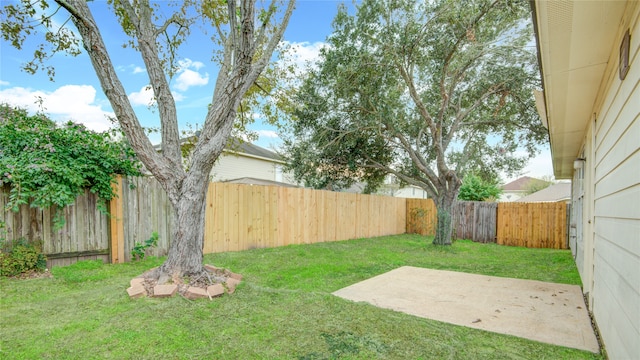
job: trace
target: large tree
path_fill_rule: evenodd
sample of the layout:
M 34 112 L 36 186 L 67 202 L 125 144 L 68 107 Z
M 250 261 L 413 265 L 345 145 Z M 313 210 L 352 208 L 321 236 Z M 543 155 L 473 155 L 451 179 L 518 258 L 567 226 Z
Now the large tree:
M 77 30 L 84 48 L 121 127 L 138 158 L 164 188 L 175 211 L 174 230 L 167 259 L 155 276 L 179 277 L 203 273 L 203 250 L 205 203 L 209 175 L 215 161 L 221 153 L 231 132 L 244 96 L 255 83 L 269 62 L 284 32 L 294 7 L 294 0 L 290 1 L 286 7 L 279 9 L 275 0 L 256 8 L 255 0 L 154 2 L 147 0 L 109 0 L 112 16 L 116 16 L 123 30 L 131 39 L 129 45 L 139 53 L 144 63 L 155 98 L 161 126 L 162 146 L 161 153 L 155 150 L 141 125 L 110 58 L 109 52 L 91 10 L 91 2 L 84 0 L 53 0 L 51 9 L 46 1 L 23 0 L 19 3 L 5 5 L 3 9 L 2 28 L 3 38 L 19 49 L 27 36 L 36 34 L 39 26 L 47 26 L 45 44 L 36 50 L 34 60 L 27 63 L 26 70 L 34 71 L 51 55 L 45 50 L 58 51 L 65 50 L 73 54 L 79 53 L 73 31 L 52 28 L 51 14 L 66 11 Z M 189 170 L 184 170 L 181 154 L 176 104 L 170 89 L 170 78 L 174 73 L 180 45 L 208 48 L 220 61 L 220 67 L 210 105 L 191 156 Z M 202 19 L 214 33 L 211 44 L 188 44 L 188 33 L 197 29 L 196 19 Z
M 358 6 L 356 15 L 349 15 L 346 7 L 341 8 L 334 21 L 334 28 L 316 66 L 311 68 L 291 103 L 292 108 L 285 149 L 296 177 L 317 188 L 345 187 L 355 181 L 366 181 L 371 191 L 391 173 L 402 182 L 421 187 L 436 201 L 438 220 L 434 244 L 451 244 L 451 207 L 457 196 L 464 173 L 469 171 L 494 177 L 503 171 L 509 173 L 520 170 L 546 136 L 536 113 L 532 90 L 540 85 L 527 1 L 497 0 L 373 1 L 365 0 Z

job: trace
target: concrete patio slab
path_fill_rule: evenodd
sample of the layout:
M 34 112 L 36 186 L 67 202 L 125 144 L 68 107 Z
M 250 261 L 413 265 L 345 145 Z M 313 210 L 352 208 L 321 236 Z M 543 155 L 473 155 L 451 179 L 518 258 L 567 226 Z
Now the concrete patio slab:
M 357 302 L 367 302 L 376 306 L 403 312 L 416 316 L 493 332 L 516 336 L 547 343 L 599 353 L 599 346 L 584 301 L 580 286 L 496 277 L 404 266 L 386 273 L 336 291 L 334 295 Z

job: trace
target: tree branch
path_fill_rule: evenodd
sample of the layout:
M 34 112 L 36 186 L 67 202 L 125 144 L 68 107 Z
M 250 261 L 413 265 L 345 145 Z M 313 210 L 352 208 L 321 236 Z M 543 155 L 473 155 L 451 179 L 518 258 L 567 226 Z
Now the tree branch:
M 128 1 L 122 1 L 121 4 L 127 13 L 136 29 L 136 34 L 139 49 L 146 67 L 149 78 L 158 106 L 158 110 L 161 123 L 162 153 L 176 168 L 174 171 L 184 172 L 182 165 L 182 155 L 179 140 L 179 133 L 175 100 L 171 91 L 164 69 L 160 60 L 157 44 L 157 36 L 161 33 L 152 22 L 152 12 L 148 0 L 137 2 L 139 7 L 137 12 Z
M 238 31 L 235 16 L 235 7 L 229 4 L 231 33 L 230 40 L 225 45 L 225 53 L 224 60 L 214 92 L 214 101 L 207 114 L 200 137 L 194 150 L 194 154 L 205 154 L 209 156 L 193 156 L 197 160 L 191 165 L 195 172 L 201 169 L 210 168 L 217 157 L 224 148 L 226 139 L 231 132 L 238 108 L 245 94 L 255 82 L 270 60 L 272 53 L 279 42 L 287 25 L 296 1 L 291 0 L 280 25 L 258 61 L 253 62 L 257 48 L 254 37 L 255 8 L 253 0 L 242 0 L 240 11 L 242 25 Z M 230 4 L 235 2 L 229 0 Z
M 290 0 L 284 14 L 283 19 L 280 25 L 274 33 L 261 56 L 255 63 L 252 68 L 251 74 L 249 79 L 253 79 L 252 84 L 269 62 L 273 53 L 285 32 L 287 26 L 292 14 L 295 7 L 295 0 Z
M 89 9 L 86 0 L 54 0 L 71 14 L 72 20 L 79 32 L 105 94 L 109 100 L 111 105 L 122 128 L 141 162 L 164 184 L 168 187 L 174 187 L 179 185 L 183 178 L 181 165 L 177 168 L 171 165 L 156 152 L 140 124 L 128 98 L 125 90 L 109 57 L 98 27 Z M 178 201 L 172 197 L 171 201 Z
M 492 95 L 502 91 L 504 83 L 505 82 L 497 84 L 491 87 L 484 93 L 479 97 L 476 100 L 473 104 L 464 111 L 462 113 L 458 113 L 451 127 L 451 130 L 445 141 L 446 146 L 448 146 L 455 133 L 459 130 L 460 126 L 462 125 L 465 118 L 478 107 L 483 104 L 484 101 Z
M 267 15 L 261 25 L 254 42 L 256 44 L 262 44 L 265 39 L 267 26 L 271 19 L 274 13 L 275 5 L 276 0 L 272 0 L 268 7 L 267 8 Z
M 426 175 L 429 180 L 433 183 L 437 182 L 438 177 L 435 172 L 431 169 L 429 165 L 421 154 L 414 150 L 410 143 L 408 141 L 401 133 L 397 132 L 394 136 L 399 140 L 401 144 L 401 148 L 408 154 L 418 169 Z
M 175 24 L 180 26 L 182 27 L 186 27 L 186 25 L 181 17 L 180 17 L 175 14 L 173 14 L 170 18 L 165 21 L 161 26 L 156 29 L 154 36 L 156 38 L 166 31 L 171 24 Z
M 367 158 L 371 163 L 371 165 L 365 165 L 365 167 L 382 170 L 388 173 L 390 173 L 401 179 L 403 181 L 407 183 L 424 189 L 431 198 L 437 198 L 438 192 L 431 181 L 414 176 L 409 176 L 389 166 L 386 166 L 375 161 L 373 159 Z

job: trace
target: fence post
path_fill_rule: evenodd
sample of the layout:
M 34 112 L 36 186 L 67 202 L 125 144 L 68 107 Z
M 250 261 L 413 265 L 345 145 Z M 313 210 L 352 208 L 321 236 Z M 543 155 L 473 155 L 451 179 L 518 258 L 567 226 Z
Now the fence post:
M 123 215 L 124 211 L 123 206 L 124 205 L 123 198 L 123 180 L 121 175 L 116 175 L 116 182 L 112 184 L 112 187 L 116 196 L 110 200 L 110 210 L 109 208 L 110 216 L 110 237 L 111 259 L 111 263 L 124 263 L 125 259 L 124 248 L 124 230 Z

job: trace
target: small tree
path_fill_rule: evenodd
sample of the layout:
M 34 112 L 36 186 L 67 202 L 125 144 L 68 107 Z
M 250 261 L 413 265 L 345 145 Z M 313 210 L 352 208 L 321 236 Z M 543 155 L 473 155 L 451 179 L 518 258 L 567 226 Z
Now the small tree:
M 487 181 L 472 173 L 465 175 L 459 191 L 458 198 L 459 200 L 472 201 L 485 201 L 496 200 L 502 192 L 502 190 L 496 181 Z

